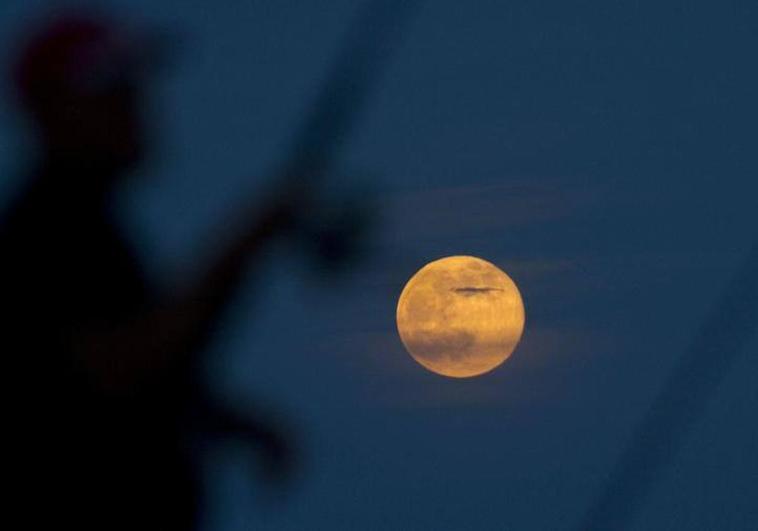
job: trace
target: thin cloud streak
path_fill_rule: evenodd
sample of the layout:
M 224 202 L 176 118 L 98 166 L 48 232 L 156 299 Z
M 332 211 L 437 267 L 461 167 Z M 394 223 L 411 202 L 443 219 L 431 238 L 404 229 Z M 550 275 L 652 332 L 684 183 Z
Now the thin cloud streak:
M 457 236 L 492 230 L 498 230 L 544 222 L 567 217 L 592 202 L 595 193 L 586 190 L 568 194 L 561 187 L 530 183 L 522 184 L 513 183 L 476 186 L 444 187 L 386 197 L 383 201 L 387 219 L 390 223 L 389 232 L 396 243 L 421 239 Z
M 459 288 L 454 288 L 450 291 L 461 294 L 465 296 L 469 296 L 479 294 L 486 294 L 491 292 L 496 291 L 502 292 L 504 290 L 500 288 L 482 287 L 463 287 Z

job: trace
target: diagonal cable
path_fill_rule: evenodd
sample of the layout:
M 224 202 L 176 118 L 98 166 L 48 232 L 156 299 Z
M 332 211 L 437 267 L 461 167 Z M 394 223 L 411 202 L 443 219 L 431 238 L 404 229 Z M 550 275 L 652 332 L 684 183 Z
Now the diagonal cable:
M 692 425 L 702 414 L 709 400 L 738 354 L 746 347 L 758 323 L 758 241 L 755 242 L 739 268 L 728 283 L 721 297 L 698 330 L 692 342 L 666 380 L 660 392 L 632 436 L 630 443 L 620 456 L 603 491 L 585 514 L 581 524 L 575 529 L 583 531 L 621 529 L 629 525 L 650 489 L 672 460 Z

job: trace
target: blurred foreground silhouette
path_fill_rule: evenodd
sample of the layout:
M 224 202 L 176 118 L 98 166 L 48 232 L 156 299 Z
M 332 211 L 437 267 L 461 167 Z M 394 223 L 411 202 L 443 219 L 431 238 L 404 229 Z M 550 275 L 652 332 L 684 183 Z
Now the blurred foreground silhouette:
M 6 379 L 7 436 L 11 445 L 8 487 L 15 492 L 15 511 L 26 529 L 193 529 L 198 521 L 200 488 L 190 449 L 196 441 L 238 436 L 260 452 L 268 480 L 286 478 L 293 465 L 290 441 L 279 432 L 278 425 L 265 422 L 247 410 L 245 417 L 216 405 L 204 389 L 198 355 L 208 343 L 238 285 L 272 240 L 301 230 L 311 188 L 291 173 L 262 207 L 237 220 L 238 231 L 192 284 L 180 293 L 163 294 L 151 288 L 114 218 L 113 189 L 143 160 L 147 146 L 142 117 L 145 61 L 153 59 L 152 51 L 98 16 L 68 15 L 45 27 L 31 39 L 18 58 L 13 81 L 23 109 L 35 125 L 40 153 L 24 188 L 3 218 L 0 230 L 0 290 L 4 315 L 2 342 Z M 322 255 L 332 264 L 351 254 L 339 229 L 326 241 Z

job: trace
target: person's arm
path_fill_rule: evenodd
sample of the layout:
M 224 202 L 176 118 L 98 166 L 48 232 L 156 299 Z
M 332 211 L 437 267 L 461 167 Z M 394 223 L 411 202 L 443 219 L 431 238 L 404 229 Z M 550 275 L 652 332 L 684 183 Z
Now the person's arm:
M 288 189 L 260 213 L 244 224 L 239 236 L 223 249 L 199 278 L 181 293 L 121 323 L 107 327 L 93 325 L 72 331 L 70 341 L 77 358 L 93 383 L 106 391 L 116 393 L 126 392 L 150 380 L 151 376 L 160 374 L 182 358 L 189 356 L 202 347 L 248 269 L 248 265 L 257 258 L 269 242 L 289 228 L 296 208 L 303 206 L 298 192 Z

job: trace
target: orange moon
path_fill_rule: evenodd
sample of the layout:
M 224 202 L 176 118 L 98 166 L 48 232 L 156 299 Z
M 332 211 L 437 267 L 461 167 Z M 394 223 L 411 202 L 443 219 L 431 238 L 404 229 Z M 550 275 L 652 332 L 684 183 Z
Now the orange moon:
M 397 326 L 401 340 L 413 359 L 432 372 L 449 377 L 460 378 L 474 377 L 488 372 L 500 365 L 512 354 L 522 335 L 525 322 L 525 312 L 522 297 L 516 285 L 508 275 L 490 262 L 471 256 L 452 256 L 430 262 L 418 271 L 406 284 L 399 298 L 396 314 Z

